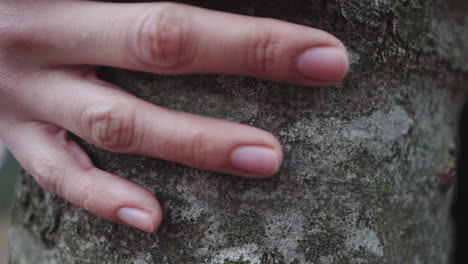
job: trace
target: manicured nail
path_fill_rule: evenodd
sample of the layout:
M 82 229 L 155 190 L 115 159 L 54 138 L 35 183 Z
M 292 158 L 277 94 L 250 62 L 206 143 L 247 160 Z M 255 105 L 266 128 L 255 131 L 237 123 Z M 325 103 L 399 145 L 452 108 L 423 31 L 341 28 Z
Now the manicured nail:
M 347 73 L 349 66 L 348 57 L 346 51 L 342 49 L 333 47 L 318 47 L 307 50 L 299 57 L 297 63 L 299 72 L 308 78 L 321 81 L 337 81 L 342 79 Z
M 152 218 L 150 214 L 142 210 L 133 208 L 125 208 L 127 207 L 119 209 L 116 215 L 120 220 L 128 225 L 129 225 L 147 232 L 153 232 L 154 230 Z
M 231 161 L 232 165 L 238 169 L 254 173 L 261 175 L 267 175 L 269 176 L 273 174 L 278 170 L 279 164 L 278 158 L 275 152 L 271 148 L 256 146 L 245 146 L 235 149 L 231 154 Z

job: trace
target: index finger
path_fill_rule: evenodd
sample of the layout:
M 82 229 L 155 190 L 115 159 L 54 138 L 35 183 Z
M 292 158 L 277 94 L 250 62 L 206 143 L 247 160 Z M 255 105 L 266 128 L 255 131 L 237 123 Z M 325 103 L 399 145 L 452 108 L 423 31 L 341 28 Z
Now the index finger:
M 104 3 L 88 1 L 59 1 L 47 12 L 42 12 L 37 32 L 46 33 L 51 58 L 55 63 L 70 64 L 94 64 L 164 74 L 212 73 L 236 74 L 304 85 L 319 86 L 332 84 L 342 79 L 348 70 L 348 62 L 346 50 L 340 41 L 324 31 L 290 23 L 271 19 L 242 16 L 173 3 L 150 3 L 128 4 Z

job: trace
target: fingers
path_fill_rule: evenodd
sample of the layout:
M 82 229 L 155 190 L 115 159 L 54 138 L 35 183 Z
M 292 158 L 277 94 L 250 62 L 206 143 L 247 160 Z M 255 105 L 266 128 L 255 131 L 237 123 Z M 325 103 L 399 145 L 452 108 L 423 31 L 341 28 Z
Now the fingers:
M 95 64 L 163 74 L 205 73 L 209 72 L 245 75 L 297 84 L 319 86 L 332 84 L 342 79 L 348 70 L 347 53 L 342 43 L 330 34 L 316 29 L 271 19 L 249 17 L 219 12 L 173 3 L 129 4 L 101 3 L 90 1 L 59 1 L 45 12 L 39 12 L 41 27 L 41 35 L 46 35 L 51 57 L 55 63 L 76 64 Z
M 36 90 L 44 92 L 35 93 L 26 101 L 21 104 L 36 107 L 30 112 L 38 113 L 38 117 L 60 126 L 76 134 L 91 143 L 114 152 L 135 153 L 177 162 L 202 169 L 247 177 L 269 177 L 278 171 L 282 161 L 282 151 L 279 143 L 273 135 L 259 129 L 231 122 L 219 120 L 171 110 L 156 106 L 130 95 L 112 86 L 106 86 L 101 82 L 84 81 L 80 76 L 59 75 L 35 82 Z
M 16 125 L 3 135 L 6 144 L 18 160 L 40 185 L 49 191 L 57 194 L 75 205 L 83 208 L 98 216 L 111 221 L 132 226 L 147 232 L 154 232 L 160 224 L 162 219 L 162 210 L 159 204 L 150 192 L 142 187 L 122 178 L 97 169 L 92 164 L 88 157 L 78 145 L 67 137 L 67 132 L 54 125 L 38 122 L 27 122 Z

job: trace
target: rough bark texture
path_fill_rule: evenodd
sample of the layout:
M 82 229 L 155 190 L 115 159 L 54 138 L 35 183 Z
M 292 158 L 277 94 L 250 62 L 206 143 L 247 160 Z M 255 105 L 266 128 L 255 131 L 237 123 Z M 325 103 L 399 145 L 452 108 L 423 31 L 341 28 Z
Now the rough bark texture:
M 113 154 L 84 144 L 98 166 L 139 183 L 155 193 L 162 203 L 165 211 L 165 220 L 158 233 L 148 234 L 101 220 L 42 190 L 28 176 L 23 176 L 17 190 L 12 234 L 12 263 L 215 263 L 231 264 L 258 263 L 265 264 L 338 263 L 448 263 L 451 246 L 451 232 L 449 214 L 451 192 L 449 184 L 456 153 L 456 121 L 465 92 L 460 88 L 467 80 L 468 36 L 467 1 L 450 2 L 434 0 L 321 0 L 244 0 L 231 3 L 223 1 L 200 1 L 202 6 L 258 16 L 274 17 L 324 29 L 333 33 L 343 40 L 350 50 L 352 63 L 351 75 L 335 88 L 312 89 L 236 76 L 215 75 L 168 77 L 103 68 L 101 76 L 158 105 L 249 124 L 268 130 L 279 137 L 284 147 L 285 161 L 280 173 L 270 180 L 249 180 L 192 169 L 184 166 L 139 156 Z

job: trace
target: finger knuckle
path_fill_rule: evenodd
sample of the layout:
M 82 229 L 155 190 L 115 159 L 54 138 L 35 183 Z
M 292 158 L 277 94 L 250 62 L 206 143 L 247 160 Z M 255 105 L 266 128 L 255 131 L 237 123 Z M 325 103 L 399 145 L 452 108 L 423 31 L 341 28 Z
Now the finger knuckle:
M 21 43 L 25 43 L 28 38 L 30 43 L 30 37 L 33 33 L 32 28 L 33 28 L 29 20 L 19 21 L 17 18 L 20 14 L 14 11 L 6 12 L 1 12 L 8 9 L 0 8 L 0 17 L 2 17 L 2 23 L 0 23 L 0 34 L 2 37 L 2 42 L 0 43 L 0 47 L 5 48 L 10 48 Z
M 48 191 L 52 193 L 57 193 L 57 186 L 59 185 L 57 181 L 57 172 L 58 168 L 52 161 L 42 158 L 37 158 L 31 162 L 29 171 L 38 184 Z
M 248 43 L 246 55 L 246 63 L 247 67 L 250 71 L 259 75 L 268 75 L 273 73 L 277 56 L 279 55 L 279 44 L 277 39 L 274 35 L 272 29 L 265 27 L 257 27 L 253 29 L 250 39 Z
M 144 15 L 139 19 L 137 19 L 135 25 L 131 26 L 128 40 L 132 57 L 136 59 L 138 63 L 149 67 L 156 68 L 162 71 L 167 70 L 177 70 L 189 64 L 194 57 L 195 38 L 190 34 L 188 19 L 188 12 L 185 12 L 177 6 L 169 3 L 166 3 L 154 9 L 146 11 Z
M 190 137 L 189 142 L 186 146 L 186 150 L 183 152 L 187 154 L 186 160 L 192 167 L 199 168 L 206 168 L 208 160 L 209 144 L 209 137 L 205 131 L 201 130 L 195 130 Z
M 84 209 L 91 212 L 97 212 L 100 207 L 101 209 L 100 201 L 103 200 L 102 194 L 103 193 L 98 190 L 96 185 L 91 184 L 87 184 L 82 187 L 81 191 L 78 195 L 78 201 L 76 201 L 78 205 L 82 207 Z
M 92 143 L 109 150 L 117 152 L 131 152 L 137 144 L 138 138 L 135 132 L 136 117 L 134 109 L 127 107 L 122 103 L 113 103 L 115 104 L 103 105 L 94 105 L 89 107 L 82 112 L 81 123 L 85 132 L 89 137 Z

